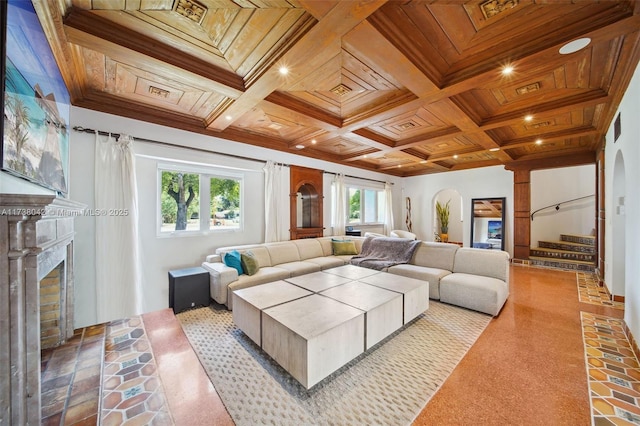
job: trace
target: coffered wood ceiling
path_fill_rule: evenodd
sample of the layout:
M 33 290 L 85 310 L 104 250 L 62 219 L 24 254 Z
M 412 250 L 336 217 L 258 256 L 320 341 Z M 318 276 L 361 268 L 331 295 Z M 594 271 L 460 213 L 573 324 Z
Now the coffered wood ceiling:
M 593 163 L 618 105 L 640 57 L 640 2 L 632 1 L 492 0 L 448 1 L 156 0 L 41 0 L 34 3 L 69 88 L 73 105 L 397 176 L 409 176 L 496 165 L 536 168 Z M 565 43 L 586 36 L 592 43 L 578 52 L 564 55 L 558 52 Z M 507 64 L 515 71 L 506 77 L 500 71 Z M 282 66 L 288 69 L 287 76 L 278 72 Z

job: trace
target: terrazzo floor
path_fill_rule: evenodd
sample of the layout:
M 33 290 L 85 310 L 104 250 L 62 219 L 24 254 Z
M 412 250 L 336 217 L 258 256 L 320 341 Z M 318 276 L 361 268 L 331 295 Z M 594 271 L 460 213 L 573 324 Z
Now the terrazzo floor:
M 609 300 L 591 273 L 551 271 L 540 268 L 511 265 L 511 295 L 501 314 L 493 320 L 475 345 L 416 419 L 414 424 L 464 425 L 469 424 L 545 424 L 640 425 L 640 368 L 624 332 L 623 304 Z M 42 352 L 42 425 L 177 425 L 234 424 L 192 350 L 171 310 L 167 309 L 141 316 L 78 330 L 65 346 Z M 546 375 L 535 368 L 548 362 L 549 356 L 554 357 L 553 369 Z M 567 326 L 565 315 L 577 316 L 575 328 Z M 539 386 L 542 399 L 536 400 Z M 527 342 L 543 342 L 542 347 Z M 587 367 L 576 368 L 577 363 Z

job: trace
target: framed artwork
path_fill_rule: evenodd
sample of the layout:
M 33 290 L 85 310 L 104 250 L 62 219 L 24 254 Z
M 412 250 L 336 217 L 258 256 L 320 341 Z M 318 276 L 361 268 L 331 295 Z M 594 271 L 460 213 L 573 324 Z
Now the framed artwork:
M 62 78 L 52 52 L 31 2 L 22 0 L 8 0 L 5 5 L 3 28 L 5 32 L 3 51 L 4 105 L 2 160 L 2 170 L 23 178 L 55 191 L 60 195 L 66 195 L 68 188 L 69 132 L 70 101 L 68 91 Z

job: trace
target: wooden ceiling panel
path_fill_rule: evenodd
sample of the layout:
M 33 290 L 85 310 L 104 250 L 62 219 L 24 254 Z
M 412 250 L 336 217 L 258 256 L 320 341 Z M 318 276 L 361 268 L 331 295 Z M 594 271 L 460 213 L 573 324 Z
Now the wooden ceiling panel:
M 640 10 L 633 0 L 610 2 L 555 2 L 519 0 L 449 2 L 372 0 L 368 2 L 269 0 L 73 0 L 36 2 L 36 10 L 76 105 L 255 145 L 398 176 L 410 176 L 502 164 L 511 170 L 519 164 L 531 169 L 566 162 L 593 162 L 640 57 Z M 588 47 L 566 56 L 559 53 L 561 45 L 583 36 L 592 39 Z M 504 64 L 513 64 L 515 73 L 506 78 L 499 73 Z M 281 66 L 289 69 L 286 75 L 279 73 Z M 524 117 L 530 114 L 534 120 L 525 123 Z

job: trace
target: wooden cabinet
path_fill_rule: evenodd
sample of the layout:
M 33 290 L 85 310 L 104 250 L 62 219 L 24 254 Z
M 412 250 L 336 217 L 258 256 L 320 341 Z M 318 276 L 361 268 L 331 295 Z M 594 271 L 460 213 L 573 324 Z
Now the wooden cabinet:
M 295 239 L 321 237 L 323 234 L 323 171 L 321 170 L 296 166 L 290 166 L 290 238 Z

